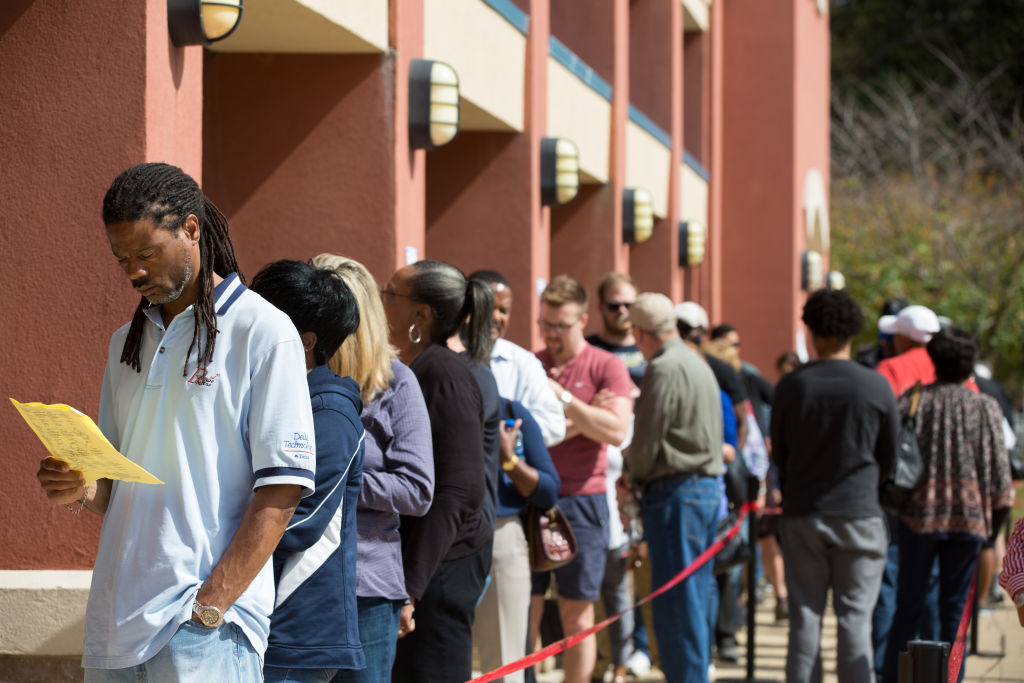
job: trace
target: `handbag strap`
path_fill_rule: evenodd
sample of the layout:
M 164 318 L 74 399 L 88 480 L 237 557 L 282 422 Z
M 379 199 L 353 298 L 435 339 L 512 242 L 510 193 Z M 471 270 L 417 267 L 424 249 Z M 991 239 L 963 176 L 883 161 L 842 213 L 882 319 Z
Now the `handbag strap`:
M 912 394 L 910 398 L 910 404 L 907 417 L 912 420 L 915 418 L 923 389 L 922 381 L 917 381 L 912 390 Z

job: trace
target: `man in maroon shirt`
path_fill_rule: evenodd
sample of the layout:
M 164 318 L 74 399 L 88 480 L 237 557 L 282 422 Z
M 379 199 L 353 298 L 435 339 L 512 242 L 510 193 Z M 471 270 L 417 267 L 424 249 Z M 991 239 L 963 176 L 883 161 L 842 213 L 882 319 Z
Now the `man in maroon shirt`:
M 578 554 L 571 563 L 555 571 L 559 590 L 559 612 L 566 636 L 588 629 L 594 622 L 593 602 L 599 597 L 604 571 L 608 538 L 608 506 L 605 498 L 607 461 L 606 444 L 620 444 L 626 436 L 633 405 L 631 394 L 632 384 L 625 366 L 619 358 L 586 342 L 582 332 L 587 322 L 587 295 L 582 286 L 572 278 L 563 275 L 554 278 L 542 294 L 539 323 L 546 349 L 536 352 L 548 375 L 551 389 L 562 403 L 566 419 L 566 439 L 548 450 L 562 483 L 558 503 L 572 527 L 578 543 Z M 589 683 L 596 659 L 596 640 L 592 635 L 564 654 L 565 683 Z M 531 602 L 531 640 L 536 646 L 545 593 L 550 580 L 550 573 L 534 574 Z

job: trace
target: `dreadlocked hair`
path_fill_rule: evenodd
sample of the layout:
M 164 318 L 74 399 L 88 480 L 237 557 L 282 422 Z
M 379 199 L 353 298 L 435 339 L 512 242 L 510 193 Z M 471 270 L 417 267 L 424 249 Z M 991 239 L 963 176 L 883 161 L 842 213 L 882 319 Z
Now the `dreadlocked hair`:
M 245 281 L 237 263 L 226 217 L 203 193 L 194 179 L 179 168 L 165 163 L 143 163 L 127 169 L 115 179 L 104 197 L 102 216 L 105 225 L 149 219 L 159 228 L 175 232 L 180 229 L 189 215 L 194 215 L 198 221 L 200 258 L 198 277 L 199 290 L 193 306 L 195 324 L 192 342 L 186 355 L 183 376 L 188 376 L 188 364 L 193 350 L 198 348 L 197 371 L 200 378 L 205 377 L 206 369 L 212 358 L 217 330 L 213 290 L 213 274 L 225 277 L 234 271 L 243 285 Z M 145 316 L 144 312 L 150 305 L 146 298 L 142 297 L 135 311 L 119 360 L 141 373 L 140 353 Z

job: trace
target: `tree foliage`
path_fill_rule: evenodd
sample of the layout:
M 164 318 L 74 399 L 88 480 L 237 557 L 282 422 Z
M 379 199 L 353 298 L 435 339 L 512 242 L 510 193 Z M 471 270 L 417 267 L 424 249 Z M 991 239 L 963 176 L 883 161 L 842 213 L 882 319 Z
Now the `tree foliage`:
M 877 310 L 885 299 L 897 295 L 925 305 L 978 335 L 984 358 L 992 363 L 997 376 L 1020 396 L 1024 387 L 1024 190 L 1024 127 L 1019 100 L 1011 104 L 1003 91 L 1008 67 L 1002 63 L 983 75 L 965 67 L 955 58 L 930 46 L 928 68 L 890 72 L 883 80 L 850 78 L 834 85 L 832 108 L 832 263 L 846 274 L 849 291 L 870 311 Z

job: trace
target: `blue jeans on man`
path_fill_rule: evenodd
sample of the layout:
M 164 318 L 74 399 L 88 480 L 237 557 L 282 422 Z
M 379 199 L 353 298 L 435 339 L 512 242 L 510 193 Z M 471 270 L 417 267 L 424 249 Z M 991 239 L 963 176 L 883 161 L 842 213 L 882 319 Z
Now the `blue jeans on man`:
M 85 683 L 135 683 L 139 681 L 177 681 L 181 683 L 204 683 L 215 681 L 246 683 L 263 681 L 261 656 L 256 652 L 238 626 L 228 623 L 212 629 L 190 620 L 181 624 L 169 642 L 151 659 L 139 665 L 118 669 L 85 668 Z
M 721 494 L 718 482 L 714 477 L 704 477 L 693 475 L 661 486 L 656 479 L 641 500 L 645 536 L 648 542 L 653 586 L 661 586 L 690 564 L 713 543 L 716 534 L 719 501 Z M 708 561 L 678 585 L 652 602 L 655 635 L 658 641 L 662 669 L 668 683 L 686 683 L 706 681 L 709 663 L 709 632 L 708 597 L 711 590 L 713 562 Z

